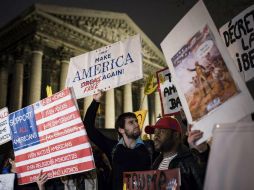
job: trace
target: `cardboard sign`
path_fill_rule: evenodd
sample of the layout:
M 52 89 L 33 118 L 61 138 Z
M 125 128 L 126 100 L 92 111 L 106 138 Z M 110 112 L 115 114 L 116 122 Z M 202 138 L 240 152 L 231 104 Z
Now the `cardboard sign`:
M 0 177 L 0 189 L 3 190 L 14 190 L 14 186 L 15 174 L 11 173 L 13 174 L 1 174 Z
M 149 190 L 158 190 L 156 189 L 165 190 L 179 190 L 181 184 L 180 169 L 178 168 L 175 169 L 163 170 L 138 171 L 134 172 L 124 172 L 124 178 L 123 180 L 124 184 L 124 188 L 127 190 L 142 190 L 140 189 Z
M 253 174 L 254 164 L 250 164 L 254 159 L 253 144 L 254 146 L 254 122 L 240 122 L 238 123 L 218 124 L 214 132 L 212 145 L 209 157 L 204 188 L 205 190 L 224 189 L 253 189 L 254 185 Z
M 98 92 L 98 90 L 103 90 L 105 91 L 143 78 L 143 72 L 142 55 L 141 46 L 140 35 L 136 35 L 122 42 L 121 41 L 81 55 L 76 57 L 71 58 L 70 61 L 67 77 L 66 84 L 67 87 L 73 87 L 76 95 L 77 99 L 92 95 Z
M 172 81 L 171 73 L 170 73 L 168 68 L 164 68 L 164 69 L 157 72 L 157 80 L 159 88 L 158 87 L 160 96 L 162 111 L 163 116 L 168 115 L 172 115 L 178 113 L 181 109 L 182 107 L 181 102 L 176 89 Z
M 232 63 L 232 60 L 220 37 L 216 27 L 211 18 L 203 2 L 199 1 L 181 20 L 162 42 L 161 46 L 179 96 L 188 122 L 193 125 L 192 130 L 197 129 L 203 131 L 203 136 L 197 143 L 198 145 L 211 137 L 213 127 L 216 123 L 225 122 L 235 122 L 248 115 L 254 111 L 254 103 L 245 84 L 236 68 Z
M 49 178 L 53 178 L 85 171 L 95 168 L 91 149 L 84 126 L 78 111 L 72 90 L 68 88 L 57 93 L 34 104 L 12 113 L 9 116 L 9 123 L 11 131 L 13 147 L 15 156 L 16 168 L 18 175 L 18 180 L 19 184 L 24 184 L 34 182 L 41 171 L 48 174 Z
M 253 5 L 243 11 L 235 17 L 220 28 L 220 34 L 229 52 L 244 80 L 248 81 L 254 77 L 254 5 Z
M 8 108 L 4 107 L 6 108 L 1 109 L 0 112 L 0 145 L 5 143 L 11 140 L 11 136 L 9 127 L 8 122 Z

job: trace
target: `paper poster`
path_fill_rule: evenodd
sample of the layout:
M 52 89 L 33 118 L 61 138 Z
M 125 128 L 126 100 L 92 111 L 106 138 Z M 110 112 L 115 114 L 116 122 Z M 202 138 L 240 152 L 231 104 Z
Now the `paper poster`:
M 141 132 L 144 124 L 144 122 L 147 114 L 147 110 L 141 110 L 134 112 L 138 120 L 138 123 L 141 130 Z
M 14 190 L 14 184 L 15 174 L 11 173 L 13 174 L 1 174 L 0 177 L 0 190 Z
M 253 5 L 243 11 L 235 17 L 220 28 L 220 34 L 229 52 L 241 75 L 245 81 L 248 81 L 254 77 L 254 5 Z
M 196 143 L 199 144 L 212 137 L 212 131 L 214 124 L 222 122 L 235 122 L 248 115 L 254 111 L 254 103 L 245 84 L 235 66 L 227 50 L 220 37 L 216 27 L 213 22 L 203 2 L 199 1 L 182 19 L 166 37 L 161 44 L 161 46 L 179 96 L 188 122 L 193 125 L 192 130 L 197 129 L 204 132 L 203 137 Z
M 178 113 L 182 108 L 181 102 L 174 84 L 173 85 L 171 74 L 168 68 L 164 68 L 164 69 L 157 72 L 157 76 L 158 88 L 159 93 L 161 102 L 162 112 L 163 116 L 168 115 L 172 115 Z
M 9 116 L 9 124 L 10 126 L 14 151 L 19 184 L 31 183 L 35 181 L 41 170 L 48 174 L 49 178 L 54 178 L 90 170 L 95 168 L 91 147 L 76 105 L 72 90 L 67 88 L 51 96 L 15 112 L 11 113 Z
M 72 58 L 70 60 L 66 83 L 66 87 L 73 87 L 77 98 L 78 99 L 95 94 L 100 90 L 104 90 L 105 91 L 143 78 L 143 71 L 142 56 L 140 35 L 136 35 L 122 42 L 122 41 L 101 48 Z
M 178 168 L 175 169 L 163 170 L 138 171 L 130 172 L 124 172 L 123 183 L 124 181 L 124 186 L 126 190 L 137 190 L 144 189 L 155 190 L 159 189 L 164 190 L 179 190 L 181 184 L 180 169 Z
M 204 189 L 206 190 L 223 189 L 253 189 L 254 185 L 253 175 L 254 165 L 252 163 L 254 159 L 253 144 L 254 146 L 254 122 L 239 122 L 237 123 L 219 124 L 215 129 L 207 168 Z
M 234 95 L 238 94 L 238 90 L 236 85 L 217 47 L 215 39 L 211 31 L 207 25 L 204 25 L 198 32 L 194 34 L 182 48 L 172 57 L 171 61 L 172 61 L 177 81 L 182 81 L 179 83 L 182 91 L 188 104 L 193 121 L 197 121 L 222 104 Z
M 10 129 L 9 130 L 8 119 L 8 108 L 4 107 L 6 108 L 0 109 L 0 145 L 5 143 L 11 140 Z

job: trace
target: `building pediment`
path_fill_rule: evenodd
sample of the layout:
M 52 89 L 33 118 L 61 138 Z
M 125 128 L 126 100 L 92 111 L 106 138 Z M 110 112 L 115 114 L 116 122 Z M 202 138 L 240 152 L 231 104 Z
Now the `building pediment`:
M 144 56 L 144 73 L 154 72 L 166 66 L 164 58 L 162 53 L 146 35 L 125 13 L 118 13 L 105 11 L 101 11 L 85 9 L 64 7 L 51 5 L 45 5 L 37 4 L 32 8 L 31 8 L 22 15 L 12 22 L 12 24 L 3 29 L 0 34 L 0 38 L 2 37 L 7 33 L 15 34 L 14 28 L 21 27 L 26 28 L 26 33 L 34 33 L 42 38 L 45 43 L 54 48 L 64 45 L 72 49 L 78 54 L 93 50 L 112 43 L 119 41 L 136 34 L 140 34 L 142 39 L 142 48 Z M 24 34 L 20 34 L 20 38 L 24 38 Z M 17 36 L 13 39 L 17 40 Z

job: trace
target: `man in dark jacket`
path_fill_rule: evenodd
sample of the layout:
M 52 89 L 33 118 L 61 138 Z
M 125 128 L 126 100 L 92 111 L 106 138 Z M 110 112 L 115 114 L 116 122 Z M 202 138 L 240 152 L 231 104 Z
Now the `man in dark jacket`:
M 176 119 L 172 117 L 165 117 L 158 120 L 154 126 L 147 126 L 145 130 L 148 134 L 154 134 L 154 142 L 155 150 L 160 151 L 160 155 L 157 158 L 153 164 L 152 168 L 156 170 L 157 169 L 162 170 L 167 169 L 180 168 L 181 178 L 181 183 L 180 190 L 197 190 L 202 189 L 203 185 L 204 178 L 205 172 L 205 166 L 199 163 L 199 160 L 194 156 L 189 148 L 183 145 L 181 137 L 182 131 L 180 125 Z
M 140 137 L 141 132 L 138 123 L 137 119 L 135 114 L 130 112 L 121 114 L 116 121 L 115 126 L 121 138 L 119 141 L 112 140 L 106 137 L 98 131 L 95 127 L 95 122 L 96 114 L 102 94 L 101 92 L 93 96 L 93 100 L 87 111 L 84 119 L 84 123 L 88 136 L 107 156 L 111 162 L 113 175 L 112 176 L 112 187 L 104 187 L 104 189 L 123 190 L 123 172 L 130 171 L 136 171 L 149 170 L 151 167 L 151 160 L 149 152 Z

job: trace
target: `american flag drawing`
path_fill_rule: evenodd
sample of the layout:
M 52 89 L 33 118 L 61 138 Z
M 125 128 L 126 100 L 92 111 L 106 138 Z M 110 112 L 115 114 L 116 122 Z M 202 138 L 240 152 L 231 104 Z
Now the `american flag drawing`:
M 19 184 L 25 184 L 34 182 L 41 170 L 48 174 L 49 178 L 53 178 L 76 173 L 87 171 L 95 168 L 91 147 L 82 121 L 73 94 L 72 89 L 67 88 L 30 106 L 24 108 L 9 115 L 9 123 L 11 130 L 14 152 Z

